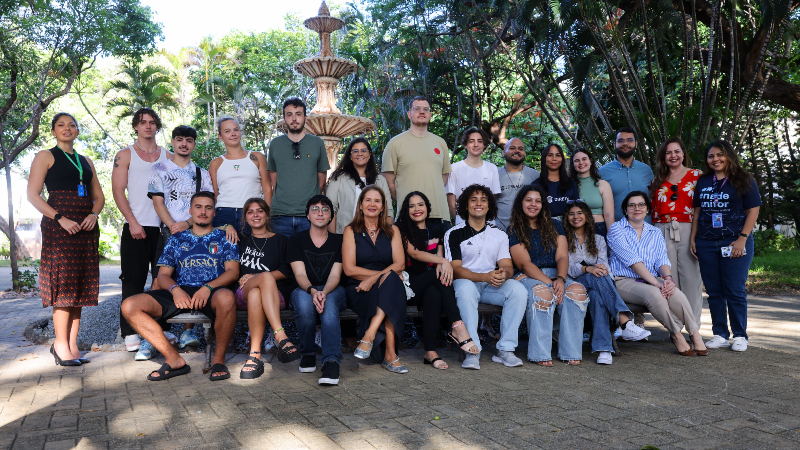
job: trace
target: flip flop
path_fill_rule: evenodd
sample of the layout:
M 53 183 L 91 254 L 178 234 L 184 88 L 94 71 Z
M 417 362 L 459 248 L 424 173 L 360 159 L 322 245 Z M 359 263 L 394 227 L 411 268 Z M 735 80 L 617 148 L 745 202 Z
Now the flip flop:
M 570 360 L 565 363 L 568 365 L 575 366 L 583 364 L 581 360 Z
M 223 364 L 218 363 L 211 366 L 209 380 L 214 381 L 222 380 L 230 378 L 230 373 L 227 367 Z M 214 376 L 213 374 L 218 372 L 225 372 L 225 374 L 223 375 Z
M 188 374 L 191 370 L 190 366 L 186 364 L 182 367 L 177 369 L 173 369 L 169 364 L 165 363 L 157 370 L 152 372 L 147 376 L 147 380 L 152 381 L 160 381 L 164 380 L 178 376 Z M 157 377 L 153 377 L 154 372 L 160 375 Z
M 547 367 L 554 367 L 552 360 L 547 360 L 549 361 L 537 361 L 536 364 L 540 366 Z

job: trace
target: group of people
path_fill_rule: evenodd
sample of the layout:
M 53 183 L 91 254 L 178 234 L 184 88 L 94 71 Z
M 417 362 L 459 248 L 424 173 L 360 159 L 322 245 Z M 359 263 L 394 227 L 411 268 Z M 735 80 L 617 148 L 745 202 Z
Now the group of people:
M 747 348 L 745 283 L 753 251 L 753 232 L 760 204 L 758 188 L 729 143 L 715 140 L 706 148 L 704 171 L 688 169 L 685 145 L 677 138 L 666 141 L 658 151 L 656 173 L 634 158 L 638 142 L 632 128 L 620 128 L 615 137 L 616 159 L 599 169 L 591 152 L 579 148 L 567 157 L 561 147 L 551 143 L 542 150 L 540 172 L 526 166 L 526 146 L 520 138 L 509 139 L 502 151 L 506 164 L 499 169 L 482 159 L 490 137 L 480 128 L 468 128 L 461 139 L 467 158 L 451 165 L 447 143 L 428 130 L 432 106 L 426 97 L 415 97 L 409 105 L 410 130 L 395 136 L 384 150 L 380 173 L 371 144 L 364 137 L 351 140 L 332 176 L 323 140 L 305 132 L 306 104 L 294 96 L 282 104 L 287 133 L 270 141 L 268 156 L 243 149 L 241 125 L 231 116 L 220 117 L 216 129 L 226 151 L 205 170 L 191 162 L 197 133 L 184 124 L 172 130 L 172 154 L 154 140 L 163 124 L 155 111 L 142 107 L 131 120 L 138 140 L 115 156 L 112 177 L 114 200 L 126 220 L 120 242 L 122 293 L 120 332 L 129 351 L 137 351 L 136 359 L 150 359 L 158 350 L 167 361 L 147 378 L 160 381 L 191 371 L 172 344 L 198 345 L 190 324 L 179 338 L 169 332 L 168 318 L 195 309 L 212 319 L 218 343 L 231 341 L 237 310 L 247 310 L 251 349 L 239 376 L 249 380 L 263 375 L 262 343 L 269 327 L 281 362 L 299 361 L 300 372 L 316 371 L 316 325 L 321 323 L 322 385 L 338 385 L 342 337 L 352 342 L 356 359 L 372 358 L 394 374 L 408 371 L 396 352 L 406 321 L 407 304 L 421 309 L 424 362 L 439 370 L 449 368 L 436 352 L 443 322 L 449 338 L 465 352 L 462 368 L 480 369 L 479 302 L 503 306 L 494 361 L 512 367 L 524 364 L 515 354 L 520 324 L 526 318 L 529 335 L 527 360 L 553 367 L 553 341 L 557 342 L 557 358 L 571 365 L 581 364 L 583 339 L 587 336 L 600 364 L 611 364 L 614 327 L 626 341 L 647 339 L 643 316 L 632 314 L 629 304 L 650 312 L 669 332 L 677 351 L 685 356 L 708 355 L 708 348 L 728 347 L 741 352 Z M 36 155 L 31 170 L 27 197 L 42 213 L 43 246 L 40 283 L 44 307 L 52 306 L 56 339 L 51 351 L 57 364 L 71 366 L 89 363 L 76 348 L 81 308 L 98 304 L 98 216 L 105 202 L 93 163 L 76 152 L 73 145 L 79 133 L 76 119 L 67 113 L 58 113 L 50 126 L 57 145 Z M 705 343 L 699 333 L 703 284 L 708 294 L 714 337 Z M 210 379 L 228 379 L 231 374 L 225 363 L 226 344 L 216 346 Z M 300 342 L 292 343 L 281 325 L 280 310 L 293 308 Z M 357 324 L 339 321 L 339 313 L 348 307 L 358 315 Z M 151 289 L 145 292 L 148 271 L 154 275 Z

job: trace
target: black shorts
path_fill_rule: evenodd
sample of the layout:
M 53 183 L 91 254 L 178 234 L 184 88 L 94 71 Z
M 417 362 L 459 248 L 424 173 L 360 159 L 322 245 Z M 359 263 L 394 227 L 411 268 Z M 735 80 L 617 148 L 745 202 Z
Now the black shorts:
M 164 323 L 169 319 L 177 315 L 194 311 L 190 309 L 181 309 L 176 306 L 171 293 L 166 288 L 148 292 L 148 294 L 152 297 L 159 303 L 162 308 L 162 312 L 161 316 L 154 319 L 159 323 Z M 219 289 L 231 290 L 226 287 L 217 287 L 212 290 L 204 307 L 200 309 L 196 310 L 204 314 L 214 322 L 215 317 L 213 309 L 210 304 L 213 296 Z M 198 287 L 184 286 L 179 287 L 191 297 L 200 289 L 208 289 L 203 286 Z

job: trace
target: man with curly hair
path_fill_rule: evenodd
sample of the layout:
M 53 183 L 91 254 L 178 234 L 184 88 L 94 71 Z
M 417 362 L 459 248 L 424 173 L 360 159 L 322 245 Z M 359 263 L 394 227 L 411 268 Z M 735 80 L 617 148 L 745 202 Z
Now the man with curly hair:
M 508 367 L 522 366 L 523 362 L 513 354 L 518 342 L 518 330 L 527 306 L 527 292 L 521 283 L 512 279 L 513 267 L 509 249 L 509 238 L 502 229 L 487 222 L 497 216 L 497 204 L 490 189 L 480 184 L 474 184 L 467 187 L 458 198 L 458 213 L 464 222 L 450 229 L 445 235 L 445 257 L 452 262 L 456 295 L 459 309 L 470 336 L 478 336 L 478 303 L 484 303 L 502 306 L 503 310 L 500 327 L 501 337 L 496 346 L 498 352 L 491 359 Z M 461 368 L 480 369 L 479 359 L 481 354 L 467 354 Z M 480 351 L 480 342 L 476 342 Z

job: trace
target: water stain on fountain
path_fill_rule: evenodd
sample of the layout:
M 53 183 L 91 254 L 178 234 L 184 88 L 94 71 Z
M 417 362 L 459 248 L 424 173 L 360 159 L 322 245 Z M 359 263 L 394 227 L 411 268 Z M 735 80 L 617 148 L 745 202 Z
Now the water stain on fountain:
M 305 132 L 319 136 L 325 142 L 328 158 L 331 169 L 335 168 L 338 154 L 342 149 L 342 137 L 369 133 L 375 130 L 375 123 L 366 118 L 342 114 L 336 103 L 335 91 L 340 79 L 355 72 L 359 66 L 354 62 L 334 55 L 330 42 L 330 34 L 344 27 L 344 21 L 331 15 L 325 2 L 323 0 L 317 16 L 308 18 L 304 22 L 305 27 L 320 34 L 320 53 L 316 56 L 300 60 L 295 63 L 294 68 L 297 72 L 314 79 L 317 95 L 317 102 L 306 118 Z M 282 119 L 277 125 L 279 130 L 287 132 L 285 125 Z

